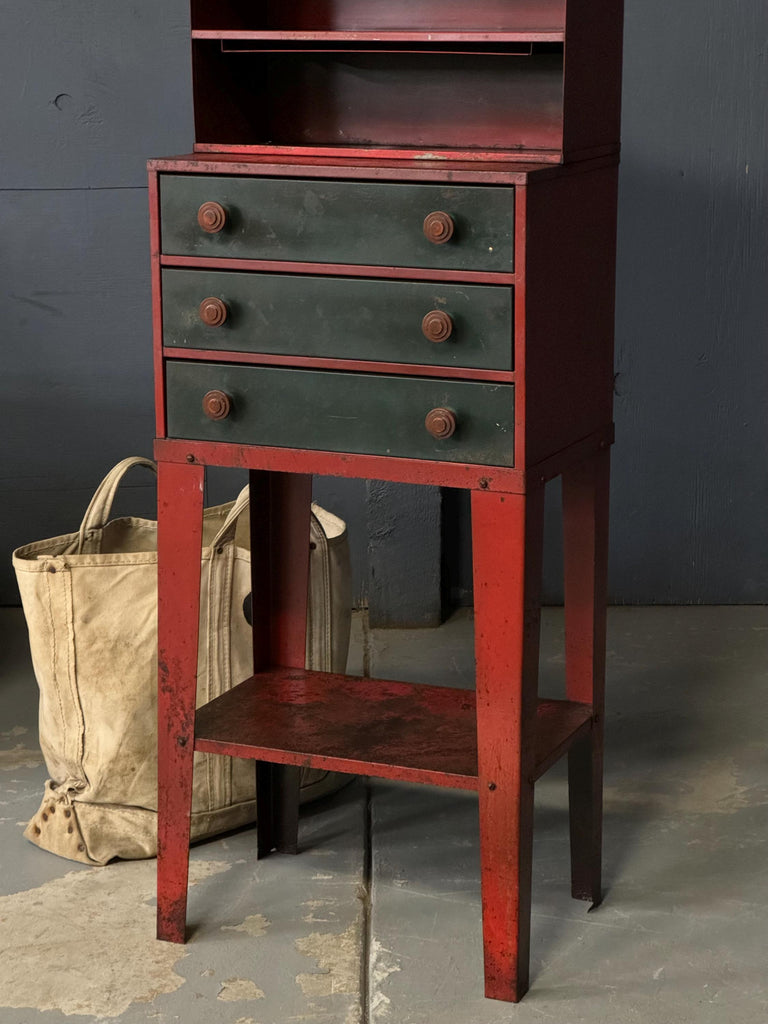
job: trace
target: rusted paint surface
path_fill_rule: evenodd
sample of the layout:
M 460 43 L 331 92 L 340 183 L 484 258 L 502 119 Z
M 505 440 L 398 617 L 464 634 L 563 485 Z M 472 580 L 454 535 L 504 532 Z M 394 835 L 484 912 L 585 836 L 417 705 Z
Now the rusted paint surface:
M 228 700 L 216 700 L 198 711 L 196 748 L 220 752 L 236 749 L 238 755 L 293 764 L 308 765 L 475 789 L 474 692 L 357 678 L 303 670 L 279 669 L 257 675 L 230 691 Z
M 480 487 L 494 491 L 522 491 L 525 486 L 525 474 L 513 469 L 457 463 L 441 463 L 388 456 L 375 456 L 227 443 L 184 440 L 162 438 L 155 441 L 155 455 L 158 460 L 185 463 L 191 460 L 200 464 L 215 465 L 304 474 L 313 473 L 324 475 L 385 480 L 466 488 Z
M 199 465 L 163 463 L 158 466 L 158 847 L 157 869 L 158 887 L 157 937 L 174 942 L 184 942 L 185 932 L 189 839 L 194 744 L 193 740 L 196 696 L 204 470 Z
M 475 720 L 475 691 L 454 688 L 359 678 L 305 670 L 275 669 L 255 676 L 198 710 L 195 749 L 297 765 L 311 766 L 467 789 L 477 789 L 477 732 Z M 592 713 L 590 705 L 570 701 L 538 700 L 533 710 L 531 779 L 538 778 L 575 741 L 589 730 Z
M 476 629 L 475 636 L 482 899 L 486 997 L 517 1002 L 528 988 L 534 783 L 543 515 L 543 486 L 523 496 L 472 492 L 472 507 Z

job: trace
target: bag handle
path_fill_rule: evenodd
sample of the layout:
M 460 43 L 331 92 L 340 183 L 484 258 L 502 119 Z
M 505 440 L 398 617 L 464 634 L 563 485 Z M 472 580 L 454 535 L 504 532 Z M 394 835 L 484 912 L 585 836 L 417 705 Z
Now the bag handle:
M 141 457 L 129 457 L 117 464 L 104 478 L 97 488 L 86 511 L 80 526 L 77 549 L 76 553 L 81 555 L 87 534 L 92 531 L 102 529 L 107 523 L 118 487 L 127 471 L 133 467 L 141 465 L 157 473 L 156 464 L 151 460 Z
M 215 537 L 211 542 L 210 546 L 213 550 L 218 546 L 231 539 L 234 534 L 240 515 L 248 508 L 249 502 L 249 487 L 247 484 L 241 491 L 232 506 L 224 522 Z
M 249 507 L 249 487 L 247 484 L 241 491 L 232 506 L 225 520 L 210 546 L 213 549 L 231 539 L 234 534 L 239 517 Z M 310 513 L 310 520 L 315 522 L 320 532 L 325 536 L 325 532 L 322 525 L 311 508 Z

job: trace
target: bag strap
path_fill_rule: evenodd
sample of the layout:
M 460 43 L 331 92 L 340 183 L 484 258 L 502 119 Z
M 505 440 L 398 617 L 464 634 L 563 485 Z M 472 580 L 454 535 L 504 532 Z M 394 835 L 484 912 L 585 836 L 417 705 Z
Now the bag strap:
M 234 534 L 239 518 L 249 505 L 249 487 L 247 484 L 239 494 L 220 529 L 212 541 L 210 547 L 214 549 L 230 539 Z M 311 523 L 315 525 L 318 532 L 326 539 L 324 527 L 312 509 L 310 515 Z
M 249 487 L 247 484 L 241 491 L 230 509 L 224 522 L 216 535 L 212 541 L 210 547 L 214 549 L 233 537 L 240 515 L 249 507 Z
M 89 533 L 103 528 L 107 523 L 118 487 L 127 471 L 136 466 L 144 466 L 157 474 L 156 464 L 151 460 L 140 457 L 129 457 L 117 464 L 104 478 L 97 488 L 86 511 L 80 527 L 77 549 L 76 553 L 81 555 L 86 537 Z

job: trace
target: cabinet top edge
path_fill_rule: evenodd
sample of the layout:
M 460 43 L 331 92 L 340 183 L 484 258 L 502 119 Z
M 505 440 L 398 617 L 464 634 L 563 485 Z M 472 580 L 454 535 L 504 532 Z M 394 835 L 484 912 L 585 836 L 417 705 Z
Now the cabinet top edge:
M 453 183 L 501 184 L 524 185 L 537 181 L 596 169 L 618 163 L 618 153 L 566 165 L 543 163 L 493 161 L 489 163 L 414 159 L 410 160 L 388 160 L 315 157 L 292 157 L 277 158 L 273 155 L 250 155 L 198 152 L 190 154 L 150 159 L 147 166 L 150 172 L 247 175 L 263 175 L 293 177 L 344 177 L 362 179 L 402 181 L 406 180 L 443 181 Z

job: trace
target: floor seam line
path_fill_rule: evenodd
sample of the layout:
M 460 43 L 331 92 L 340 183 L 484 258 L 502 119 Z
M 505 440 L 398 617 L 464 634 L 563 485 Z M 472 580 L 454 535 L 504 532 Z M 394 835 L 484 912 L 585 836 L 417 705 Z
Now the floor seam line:
M 363 842 L 363 857 L 362 874 L 363 878 L 362 911 L 363 915 L 361 951 L 361 1024 L 370 1024 L 370 979 L 371 965 L 370 960 L 372 941 L 372 825 L 371 804 L 372 796 L 370 778 L 365 779 L 365 800 Z

